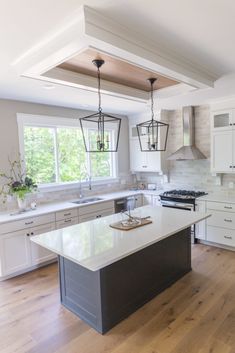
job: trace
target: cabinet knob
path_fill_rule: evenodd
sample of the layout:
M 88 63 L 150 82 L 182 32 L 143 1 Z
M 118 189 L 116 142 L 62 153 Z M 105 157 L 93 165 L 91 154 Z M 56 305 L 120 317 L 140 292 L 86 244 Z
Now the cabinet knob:
M 230 123 L 229 125 L 231 126 L 235 124 Z
M 29 238 L 30 234 L 29 233 L 26 234 Z
M 229 168 L 233 168 L 233 166 L 231 164 Z

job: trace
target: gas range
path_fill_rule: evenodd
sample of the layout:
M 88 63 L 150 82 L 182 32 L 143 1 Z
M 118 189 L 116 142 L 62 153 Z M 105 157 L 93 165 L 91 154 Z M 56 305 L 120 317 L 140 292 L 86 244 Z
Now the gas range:
M 162 194 L 160 196 L 161 200 L 166 200 L 191 203 L 195 203 L 195 199 L 202 196 L 208 194 L 202 191 L 181 190 L 169 190 L 171 191 L 166 191 Z
M 171 191 L 166 191 L 160 195 L 161 205 L 164 207 L 180 209 L 190 211 L 196 211 L 196 199 L 202 196 L 207 195 L 207 193 L 201 191 L 181 190 L 169 190 Z M 195 234 L 195 226 L 194 224 L 191 228 L 191 239 L 192 243 L 196 243 Z

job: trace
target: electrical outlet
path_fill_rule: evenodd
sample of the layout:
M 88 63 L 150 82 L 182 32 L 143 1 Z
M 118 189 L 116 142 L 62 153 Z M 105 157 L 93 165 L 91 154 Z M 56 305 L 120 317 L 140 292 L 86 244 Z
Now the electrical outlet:
M 234 187 L 234 182 L 229 182 L 228 187 L 230 188 L 228 189 L 233 189 Z

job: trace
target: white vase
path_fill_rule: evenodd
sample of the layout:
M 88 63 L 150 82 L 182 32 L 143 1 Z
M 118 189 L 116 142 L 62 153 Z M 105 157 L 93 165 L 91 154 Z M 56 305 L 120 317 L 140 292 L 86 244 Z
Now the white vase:
M 27 208 L 27 202 L 26 198 L 20 199 L 22 198 L 17 197 L 17 202 L 19 210 L 20 211 L 25 211 Z

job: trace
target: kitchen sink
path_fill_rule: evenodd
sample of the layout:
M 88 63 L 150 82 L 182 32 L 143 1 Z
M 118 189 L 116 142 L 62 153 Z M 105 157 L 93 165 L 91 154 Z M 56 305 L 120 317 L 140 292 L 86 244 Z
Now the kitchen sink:
M 94 202 L 103 200 L 103 199 L 98 197 L 94 197 L 92 198 L 81 199 L 74 201 L 71 202 L 77 204 L 79 205 L 80 204 L 85 204 Z

